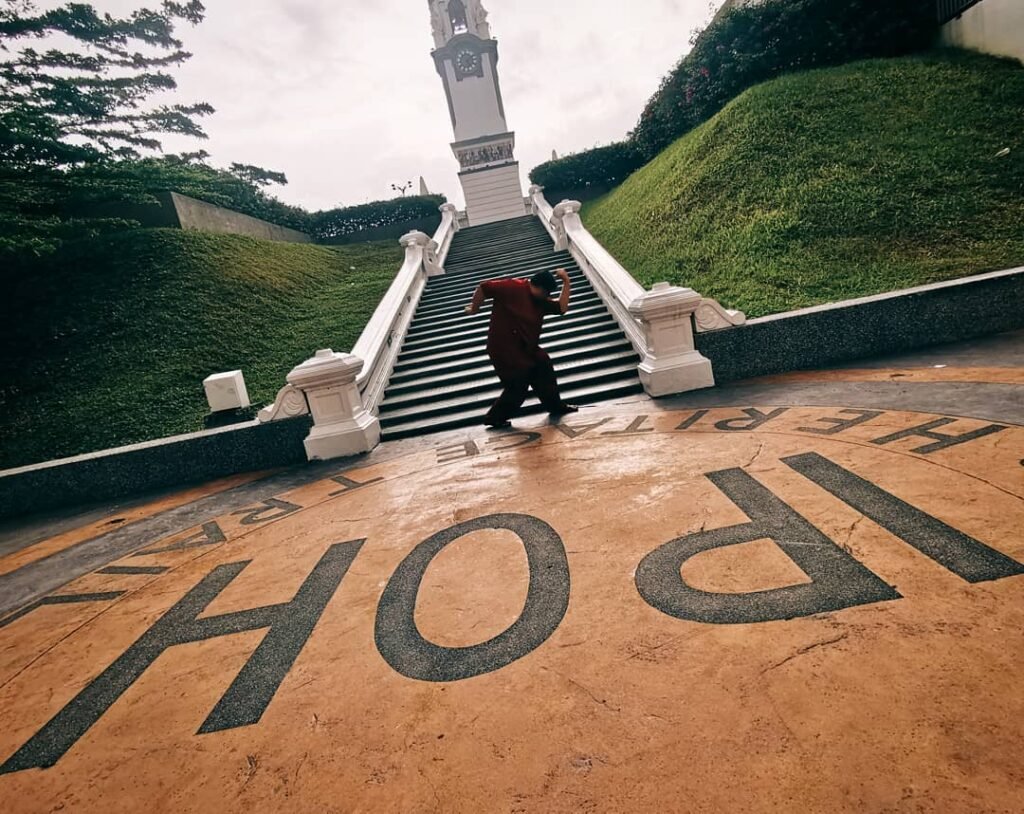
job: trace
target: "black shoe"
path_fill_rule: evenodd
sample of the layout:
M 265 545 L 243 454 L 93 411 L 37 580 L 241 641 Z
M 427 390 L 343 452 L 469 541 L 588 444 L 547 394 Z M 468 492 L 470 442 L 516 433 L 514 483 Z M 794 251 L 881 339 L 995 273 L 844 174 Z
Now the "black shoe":
M 511 428 L 511 424 L 509 420 L 507 420 L 497 423 L 490 423 L 485 421 L 485 426 L 487 429 L 496 430 Z
M 575 405 L 563 403 L 556 409 L 550 411 L 550 415 L 559 416 L 571 413 L 575 413 L 579 411 L 579 407 Z

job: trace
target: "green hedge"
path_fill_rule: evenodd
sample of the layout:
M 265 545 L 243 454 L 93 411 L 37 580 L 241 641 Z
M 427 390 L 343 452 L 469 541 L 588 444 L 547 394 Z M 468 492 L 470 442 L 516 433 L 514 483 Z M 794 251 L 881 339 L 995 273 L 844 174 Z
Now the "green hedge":
M 759 5 L 732 8 L 715 20 L 694 42 L 693 49 L 666 78 L 646 106 L 630 138 L 646 159 L 651 159 L 683 135 L 710 118 L 744 90 L 785 73 L 820 67 L 834 66 L 865 58 L 897 56 L 923 50 L 933 42 L 937 29 L 933 0 L 771 0 Z
M 933 42 L 938 31 L 933 0 L 768 0 L 762 4 L 732 8 L 719 15 L 692 42 L 693 48 L 664 80 L 643 111 L 637 125 L 624 142 L 584 152 L 538 166 L 529 175 L 534 182 L 554 189 L 565 189 L 616 184 L 681 137 L 710 118 L 744 90 L 785 73 L 843 64 L 864 58 L 897 56 L 923 50 Z
M 438 214 L 439 207 L 446 202 L 446 197 L 439 195 L 404 197 L 314 213 L 309 216 L 307 232 L 320 241 L 328 242 L 351 234 L 408 222 L 427 219 Z
M 645 163 L 642 156 L 632 143 L 618 142 L 544 163 L 533 169 L 530 174 L 531 180 L 549 190 L 565 192 L 595 187 L 606 190 L 617 185 Z

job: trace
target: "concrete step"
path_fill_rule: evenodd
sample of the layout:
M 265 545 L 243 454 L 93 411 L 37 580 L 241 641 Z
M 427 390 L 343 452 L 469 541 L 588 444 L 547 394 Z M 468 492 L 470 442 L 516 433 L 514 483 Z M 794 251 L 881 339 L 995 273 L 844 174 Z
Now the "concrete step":
M 383 437 L 390 440 L 471 426 L 482 425 L 485 409 L 474 407 L 428 418 L 410 418 L 402 420 L 382 420 Z M 616 382 L 608 382 L 595 385 L 584 384 L 563 388 L 562 395 L 567 402 L 582 405 L 594 403 L 644 392 L 635 371 L 633 375 Z M 533 415 L 543 413 L 543 407 L 531 397 L 524 405 L 520 415 Z
M 482 282 L 489 280 L 526 280 L 539 271 L 552 271 L 556 269 L 542 266 L 537 266 L 530 268 L 509 268 L 495 273 L 483 274 L 474 274 L 461 281 L 444 286 L 433 286 L 428 284 L 421 301 L 425 304 L 431 304 L 455 296 L 462 296 L 471 295 Z M 569 276 L 569 282 L 574 286 L 584 286 L 589 285 L 586 275 L 578 267 L 570 266 L 565 269 Z
M 414 380 L 413 384 L 403 387 L 389 387 L 382 402 L 389 410 L 448 398 L 457 394 L 469 395 L 481 392 L 489 392 L 499 385 L 499 381 L 490 364 L 470 369 L 460 376 L 437 376 Z M 600 354 L 592 353 L 580 358 L 567 361 L 554 361 L 555 370 L 560 376 L 578 373 L 596 373 L 616 366 L 631 365 L 635 368 L 640 360 L 631 346 L 616 352 Z
M 499 383 L 488 388 L 469 393 L 455 392 L 437 400 L 391 405 L 385 400 L 380 406 L 380 416 L 382 423 L 386 420 L 415 420 L 445 415 L 446 413 L 486 409 L 498 398 L 502 389 Z M 597 371 L 571 372 L 559 378 L 560 389 L 571 392 L 574 387 L 594 387 L 604 384 L 611 384 L 630 379 L 639 381 L 635 363 L 626 363 L 603 368 Z
M 511 264 L 491 269 L 482 270 L 478 269 L 471 272 L 466 272 L 459 276 L 444 276 L 434 277 L 429 280 L 426 293 L 442 292 L 453 289 L 473 288 L 483 280 L 511 277 L 527 279 L 540 272 L 547 271 L 553 273 L 560 268 L 565 268 L 572 275 L 581 273 L 579 267 L 573 262 L 564 263 L 552 262 L 547 259 L 542 259 L 535 262 L 520 264 Z
M 480 321 L 473 330 L 463 330 L 453 334 L 445 334 L 419 339 L 411 342 L 407 340 L 401 350 L 400 356 L 406 359 L 421 358 L 434 352 L 451 350 L 464 347 L 482 346 L 486 344 L 489 331 L 488 320 Z M 542 337 L 542 342 L 563 336 L 570 332 L 586 328 L 595 329 L 605 325 L 613 320 L 606 310 L 602 308 L 586 313 L 570 313 L 562 316 L 554 315 L 546 317 Z
M 482 274 L 493 273 L 498 270 L 543 265 L 555 268 L 565 267 L 575 262 L 569 252 L 533 251 L 516 253 L 496 253 L 492 255 L 482 255 L 458 264 L 447 261 L 445 265 L 445 274 L 432 279 L 439 281 L 457 280 L 468 274 Z
M 475 365 L 489 361 L 483 344 L 479 343 L 468 348 L 436 354 L 426 357 L 407 359 L 398 358 L 394 372 L 404 373 L 410 370 L 426 371 L 453 363 L 462 363 L 468 365 Z M 585 331 L 581 334 L 553 339 L 542 338 L 542 347 L 549 353 L 571 348 L 578 349 L 593 346 L 610 340 L 623 338 L 623 333 L 617 324 L 612 323 L 600 330 Z
M 462 335 L 468 331 L 486 334 L 491 307 L 487 306 L 476 315 L 469 315 L 459 309 L 460 317 L 439 318 L 435 321 L 426 321 L 414 327 L 410 327 L 403 348 L 414 342 L 437 336 Z M 593 291 L 589 296 L 573 296 L 566 318 L 606 311 L 605 305 Z
M 545 344 L 576 336 L 584 337 L 590 333 L 609 327 L 619 328 L 609 314 L 599 314 L 572 319 L 568 315 L 546 317 L 541 341 Z M 469 336 L 437 337 L 417 346 L 408 348 L 403 347 L 399 355 L 399 361 L 404 362 L 417 359 L 429 359 L 437 354 L 460 350 L 477 350 L 485 345 L 485 335 Z
M 493 373 L 493 366 L 484 352 L 475 362 L 457 361 L 419 367 L 411 366 L 404 370 L 394 372 L 389 381 L 387 393 L 399 395 L 421 388 L 463 381 L 471 382 L 480 377 Z M 629 354 L 636 358 L 635 350 L 624 336 L 612 334 L 608 339 L 583 345 L 547 349 L 556 369 L 573 362 L 610 355 Z
M 454 295 L 444 300 L 422 305 L 416 312 L 410 328 L 419 329 L 425 325 L 436 325 L 438 321 L 456 317 L 468 316 L 465 312 L 465 307 L 471 304 L 475 291 L 471 289 L 460 295 Z M 570 301 L 570 308 L 593 303 L 601 299 L 596 292 L 586 284 L 577 283 L 573 285 Z M 489 314 L 493 304 L 486 299 L 481 308 L 481 314 Z M 560 295 L 560 288 L 552 293 L 552 298 L 557 299 Z
M 610 315 L 598 313 L 571 319 L 568 315 L 546 317 L 541 339 L 542 344 L 554 342 L 564 338 L 579 336 L 584 337 L 589 333 L 611 327 L 618 327 Z M 399 355 L 399 361 L 403 362 L 419 359 L 428 359 L 440 353 L 462 350 L 472 351 L 484 347 L 487 335 L 464 336 L 459 335 L 448 337 L 436 337 L 414 347 L 403 347 Z
M 451 262 L 458 263 L 472 260 L 479 257 L 526 250 L 545 251 L 550 252 L 554 251 L 554 242 L 544 233 L 540 235 L 528 235 L 497 241 L 490 245 L 474 246 L 466 246 L 457 240 L 453 244 L 449 251 L 448 258 Z

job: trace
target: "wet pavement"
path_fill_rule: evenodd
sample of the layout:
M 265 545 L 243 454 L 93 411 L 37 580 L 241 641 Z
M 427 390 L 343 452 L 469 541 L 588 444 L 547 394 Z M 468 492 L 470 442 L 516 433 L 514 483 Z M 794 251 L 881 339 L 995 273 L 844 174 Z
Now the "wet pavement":
M 657 402 L 639 397 L 583 409 L 557 426 L 533 417 L 502 433 L 470 430 L 386 444 L 364 459 L 241 477 L 143 500 L 7 525 L 0 533 L 0 787 L 4 811 L 614 812 L 618 811 L 1017 812 L 1024 797 L 1024 632 L 1024 332 L 902 357 L 752 381 Z

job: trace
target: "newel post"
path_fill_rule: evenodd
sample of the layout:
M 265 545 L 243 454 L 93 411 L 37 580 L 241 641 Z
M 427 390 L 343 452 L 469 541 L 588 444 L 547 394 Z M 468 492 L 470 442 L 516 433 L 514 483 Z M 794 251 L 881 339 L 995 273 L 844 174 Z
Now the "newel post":
M 538 195 L 543 194 L 544 187 L 540 185 L 534 184 L 529 187 L 528 192 L 531 204 L 531 214 L 535 216 L 539 215 L 539 208 L 537 199 Z
M 646 352 L 639 366 L 639 375 L 647 393 L 654 397 L 664 396 L 714 386 L 714 378 L 710 361 L 696 350 L 694 341 L 693 316 L 703 299 L 696 291 L 659 282 L 650 291 L 639 297 L 630 304 L 629 311 L 643 325 L 646 341 Z
M 555 231 L 556 251 L 565 251 L 570 246 L 565 222 L 566 217 L 574 217 L 578 221 L 582 205 L 579 201 L 565 200 L 555 206 L 552 214 L 551 223 Z
M 421 232 L 409 232 L 402 240 L 402 245 L 407 249 L 407 258 L 410 246 L 417 246 L 420 238 L 411 239 L 415 235 L 423 235 L 427 240 L 423 245 L 425 270 L 428 278 L 443 275 L 445 270 L 441 262 L 443 246 L 438 244 L 437 240 L 431 239 Z M 443 234 L 445 243 L 449 246 L 454 235 L 459 229 L 457 214 L 457 209 L 454 204 L 446 203 L 439 208 L 442 214 L 442 219 L 438 234 Z M 407 243 L 405 238 L 410 238 L 411 242 Z
M 364 365 L 364 360 L 351 354 L 337 353 L 330 349 L 325 349 L 294 369 L 287 377 L 287 382 L 305 393 L 315 425 L 304 443 L 308 459 L 312 461 L 339 458 L 370 451 L 380 442 L 381 432 L 379 420 L 365 409 L 356 379 Z
M 444 270 L 438 262 L 438 244 L 422 231 L 410 231 L 400 238 L 399 243 L 405 250 L 405 263 L 419 263 L 422 269 L 428 277 L 443 274 Z
M 452 231 L 457 232 L 460 228 L 457 215 L 458 211 L 456 206 L 451 203 L 445 203 L 439 207 L 443 218 L 446 213 L 449 214 L 452 222 Z

